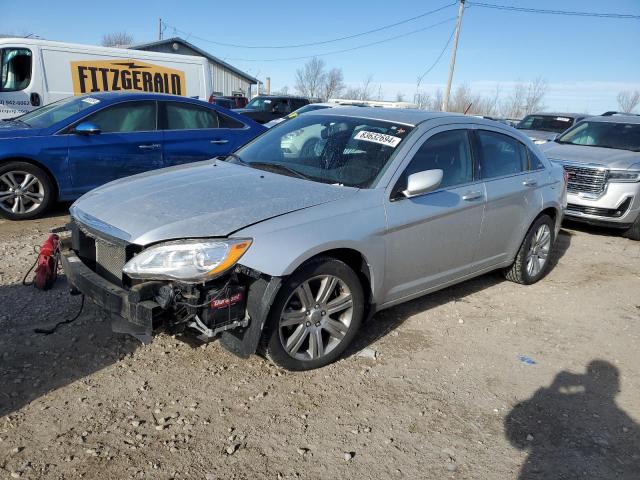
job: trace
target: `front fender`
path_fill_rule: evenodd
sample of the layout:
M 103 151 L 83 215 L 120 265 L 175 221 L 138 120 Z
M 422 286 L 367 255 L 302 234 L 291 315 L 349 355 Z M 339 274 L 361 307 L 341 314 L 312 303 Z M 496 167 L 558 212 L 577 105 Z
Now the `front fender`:
M 347 249 L 356 251 L 366 260 L 369 270 L 373 300 L 377 301 L 377 294 L 384 272 L 386 254 L 384 236 L 386 229 L 386 218 L 381 199 L 381 192 L 360 192 L 352 197 L 332 203 L 309 208 L 272 219 L 237 232 L 234 236 L 253 238 L 253 245 L 240 261 L 240 264 L 273 277 L 284 277 L 290 275 L 302 264 L 309 259 L 325 252 L 337 249 Z

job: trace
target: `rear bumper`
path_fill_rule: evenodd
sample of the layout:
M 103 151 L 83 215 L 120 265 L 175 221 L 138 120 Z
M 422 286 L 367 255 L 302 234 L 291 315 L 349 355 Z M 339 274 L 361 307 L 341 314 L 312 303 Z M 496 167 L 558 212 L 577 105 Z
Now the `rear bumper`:
M 133 335 L 145 343 L 150 342 L 152 337 L 154 315 L 161 309 L 155 301 L 142 299 L 137 291 L 127 291 L 109 282 L 86 266 L 73 250 L 63 248 L 61 254 L 61 262 L 68 281 L 70 284 L 110 315 L 114 331 Z

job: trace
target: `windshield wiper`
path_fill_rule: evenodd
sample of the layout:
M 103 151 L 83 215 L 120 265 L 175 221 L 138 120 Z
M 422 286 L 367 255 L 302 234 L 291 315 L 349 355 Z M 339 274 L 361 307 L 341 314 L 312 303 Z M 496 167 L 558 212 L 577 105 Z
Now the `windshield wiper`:
M 288 173 L 302 179 L 309 180 L 309 177 L 301 173 L 294 169 L 282 164 L 271 163 L 265 162 L 251 162 L 246 164 L 259 169 L 263 168 L 267 170 L 271 169 L 275 170 L 279 170 L 279 171 Z

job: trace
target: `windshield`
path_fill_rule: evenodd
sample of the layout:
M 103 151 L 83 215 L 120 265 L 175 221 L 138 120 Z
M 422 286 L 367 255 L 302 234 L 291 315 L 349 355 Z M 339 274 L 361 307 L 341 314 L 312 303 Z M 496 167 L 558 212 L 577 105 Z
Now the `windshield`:
M 96 104 L 99 100 L 89 97 L 77 98 L 79 97 L 69 97 L 37 109 L 18 117 L 15 119 L 35 128 L 47 128 L 70 117 L 75 114 Z
M 237 151 L 235 158 L 240 157 L 243 163 L 279 173 L 301 176 L 314 181 L 363 188 L 370 188 L 386 168 L 392 155 L 411 130 L 409 126 L 374 120 L 327 115 L 302 115 L 282 124 L 278 128 L 270 130 Z
M 608 122 L 600 122 L 582 121 L 556 140 L 557 143 L 589 146 L 618 149 L 629 150 L 637 152 L 640 151 L 640 124 L 632 124 Z
M 273 99 L 261 97 L 256 97 L 247 104 L 245 108 L 251 109 L 259 111 L 271 111 L 274 105 Z
M 563 132 L 573 125 L 574 119 L 571 117 L 544 115 L 529 115 L 519 122 L 516 128 L 520 129 L 542 131 L 558 133 L 562 133 Z

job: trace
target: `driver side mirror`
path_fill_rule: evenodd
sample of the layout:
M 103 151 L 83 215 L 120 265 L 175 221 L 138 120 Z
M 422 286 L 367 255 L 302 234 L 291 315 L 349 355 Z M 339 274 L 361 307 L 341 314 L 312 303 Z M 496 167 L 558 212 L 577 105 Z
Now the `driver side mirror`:
M 73 129 L 73 133 L 83 135 L 91 135 L 100 134 L 101 130 L 98 126 L 93 123 L 89 122 L 82 122 Z
M 443 170 L 439 169 L 433 169 L 412 174 L 407 177 L 407 188 L 402 193 L 406 198 L 410 198 L 424 194 L 434 190 L 441 184 L 443 177 Z

